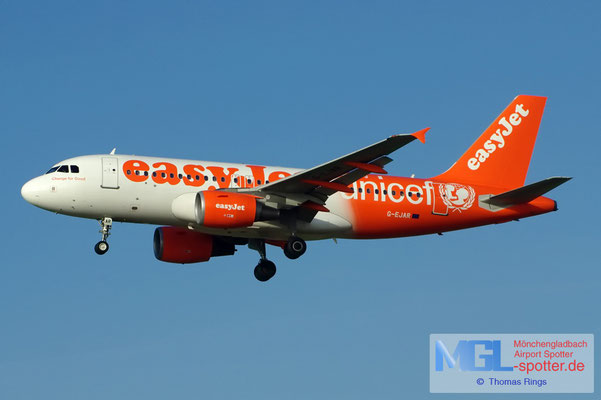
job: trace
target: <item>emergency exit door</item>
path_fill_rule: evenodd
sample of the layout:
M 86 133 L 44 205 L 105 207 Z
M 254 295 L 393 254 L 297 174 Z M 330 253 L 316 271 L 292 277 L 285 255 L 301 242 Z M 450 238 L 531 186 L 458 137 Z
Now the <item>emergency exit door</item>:
M 101 188 L 117 189 L 119 188 L 118 181 L 118 159 L 114 157 L 102 157 L 102 181 Z

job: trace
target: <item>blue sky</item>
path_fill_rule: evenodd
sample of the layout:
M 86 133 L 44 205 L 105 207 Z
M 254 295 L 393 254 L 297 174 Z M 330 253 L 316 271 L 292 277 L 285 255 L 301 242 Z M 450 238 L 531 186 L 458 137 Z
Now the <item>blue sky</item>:
M 598 2 L 334 2 L 110 2 L 4 2 L 0 3 L 0 128 L 4 144 L 2 262 L 0 270 L 0 397 L 13 399 L 314 398 L 333 399 L 464 398 L 460 396 L 428 394 L 428 334 L 450 332 L 576 332 L 600 334 L 600 214 L 596 205 L 600 197 L 599 122 L 601 11 Z M 310 167 L 392 135 L 432 126 L 426 145 L 415 142 L 394 154 L 388 170 L 395 175 L 433 176 L 449 167 L 518 93 L 549 96 L 527 181 L 531 182 L 559 174 L 575 178 L 552 193 L 561 211 L 517 222 L 433 236 L 373 241 L 312 242 L 303 258 L 291 262 L 276 248 L 269 249 L 279 273 L 267 284 L 259 284 L 251 274 L 258 254 L 242 247 L 234 257 L 217 258 L 208 263 L 182 267 L 156 261 L 151 248 L 153 226 L 115 224 L 109 253 L 99 258 L 91 248 L 98 239 L 97 222 L 57 215 L 32 207 L 19 196 L 20 185 L 61 160 L 75 155 L 105 153 L 117 146 L 118 153 Z

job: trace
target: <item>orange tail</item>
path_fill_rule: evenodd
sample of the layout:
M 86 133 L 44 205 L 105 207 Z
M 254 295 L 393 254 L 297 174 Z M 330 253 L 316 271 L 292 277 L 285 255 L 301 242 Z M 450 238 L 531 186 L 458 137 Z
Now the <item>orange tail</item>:
M 511 189 L 523 186 L 525 180 L 546 100 L 546 97 L 519 95 L 510 104 L 483 133 L 450 169 L 433 179 L 444 181 L 463 182 Z

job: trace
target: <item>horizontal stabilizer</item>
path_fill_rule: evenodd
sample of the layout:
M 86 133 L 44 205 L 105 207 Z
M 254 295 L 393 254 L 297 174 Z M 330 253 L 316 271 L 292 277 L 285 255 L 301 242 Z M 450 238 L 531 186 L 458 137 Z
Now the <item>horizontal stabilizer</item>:
M 546 193 L 571 179 L 571 177 L 551 177 L 538 182 L 534 183 L 509 191 L 496 195 L 494 195 L 487 199 L 481 199 L 481 202 L 498 207 L 506 207 L 514 205 L 527 203 Z

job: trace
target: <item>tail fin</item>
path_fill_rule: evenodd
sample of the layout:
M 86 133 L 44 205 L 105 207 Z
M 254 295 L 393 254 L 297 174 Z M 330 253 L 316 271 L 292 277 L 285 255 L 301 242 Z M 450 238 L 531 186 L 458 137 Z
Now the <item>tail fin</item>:
M 461 182 L 506 188 L 516 188 L 524 185 L 526 176 L 546 100 L 546 97 L 519 95 L 508 106 L 449 170 L 434 178 L 439 180 Z

